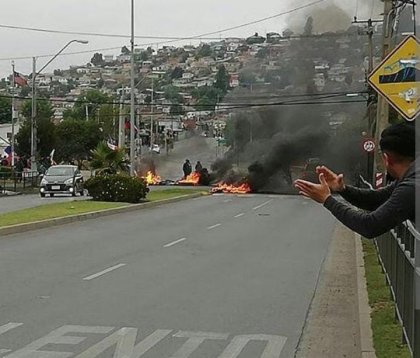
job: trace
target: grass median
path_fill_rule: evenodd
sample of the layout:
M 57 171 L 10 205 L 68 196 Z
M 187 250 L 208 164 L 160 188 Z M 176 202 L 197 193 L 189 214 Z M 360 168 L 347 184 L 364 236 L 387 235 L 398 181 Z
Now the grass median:
M 402 344 L 402 328 L 395 318 L 395 305 L 391 298 L 389 287 L 386 285 L 385 276 L 382 271 L 374 244 L 368 240 L 363 240 L 364 257 L 368 292 L 369 298 L 369 303 L 372 309 L 371 317 L 372 321 L 373 340 L 377 358 L 412 358 L 406 345 Z
M 83 201 L 72 201 L 46 204 L 31 208 L 0 214 L 0 227 L 29 223 L 44 220 L 53 219 L 103 210 L 121 207 L 131 205 L 126 203 L 117 203 L 101 202 L 90 200 Z M 191 194 L 202 193 L 204 190 L 192 189 L 169 189 L 165 190 L 153 191 L 148 194 L 146 202 L 153 202 Z

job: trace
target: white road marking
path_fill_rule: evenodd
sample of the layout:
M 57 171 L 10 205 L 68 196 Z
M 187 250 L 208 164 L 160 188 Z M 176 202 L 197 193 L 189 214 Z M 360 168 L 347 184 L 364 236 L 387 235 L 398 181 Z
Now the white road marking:
M 148 351 L 172 332 L 172 330 L 157 330 L 136 345 L 135 344 L 138 330 L 135 328 L 125 327 L 115 332 L 104 340 L 91 347 L 74 358 L 91 358 L 96 357 L 111 347 L 115 347 L 113 358 L 138 358 L 144 355 Z
M 220 226 L 222 225 L 219 223 L 208 227 L 208 228 L 206 229 L 211 230 Z
M 233 217 L 237 218 L 241 217 L 245 215 L 245 213 L 240 213 L 238 214 Z
M 9 354 L 3 358 L 96 358 L 112 348 L 113 358 L 141 358 L 154 347 L 160 343 L 171 334 L 173 330 L 157 330 L 138 343 L 138 329 L 133 327 L 124 327 L 114 331 L 114 327 L 96 326 L 87 326 L 67 325 L 54 330 L 45 336 L 14 352 L 4 349 L 0 349 L 0 354 Z M 177 351 L 171 355 L 171 358 L 188 358 L 207 340 L 223 340 L 229 342 L 218 358 L 237 358 L 246 350 L 246 346 L 252 341 L 262 341 L 266 343 L 264 350 L 258 358 L 279 358 L 286 342 L 287 337 L 260 334 L 235 336 L 229 341 L 230 333 L 197 332 L 179 331 L 171 336 L 176 340 L 183 339 L 182 345 L 177 347 Z M 85 341 L 92 334 L 107 335 L 101 341 L 87 348 L 76 356 L 68 350 L 59 352 L 51 349 L 47 351 L 41 350 L 50 345 L 78 345 Z M 23 325 L 11 323 L 0 327 L 3 332 L 16 328 L 12 325 Z M 77 332 L 78 336 L 71 334 Z
M 95 274 L 88 276 L 82 279 L 88 281 L 94 279 L 103 275 L 110 272 L 120 268 L 126 266 L 126 264 L 120 264 L 113 266 Z
M 253 208 L 253 210 L 257 210 L 267 205 L 273 201 L 273 199 L 271 199 L 267 201 L 262 204 L 257 206 Z
M 226 203 L 232 202 L 232 199 L 227 199 L 222 202 Z
M 173 354 L 170 358 L 188 358 L 193 352 L 197 350 L 200 345 L 206 340 L 224 340 L 228 339 L 229 335 L 227 334 L 223 334 L 208 332 L 189 332 L 181 331 L 177 333 L 172 337 L 181 338 L 188 338 L 188 340 L 181 346 L 177 352 Z
M 44 351 L 38 350 L 41 348 L 48 345 L 53 344 L 77 345 L 84 341 L 87 337 L 79 336 L 67 336 L 65 335 L 72 332 L 85 333 L 108 334 L 114 327 L 100 327 L 78 326 L 68 325 L 70 326 L 64 326 L 53 331 L 46 336 L 35 341 L 23 348 L 14 352 L 4 358 L 65 358 L 73 356 L 75 354 L 68 352 Z
M 237 358 L 248 343 L 249 342 L 254 340 L 259 341 L 267 341 L 267 344 L 260 358 L 279 358 L 287 339 L 288 338 L 280 336 L 262 335 L 245 335 L 241 336 L 236 336 L 218 358 Z
M 188 239 L 186 238 L 182 238 L 180 239 L 165 245 L 163 246 L 166 248 L 173 246 L 177 244 L 186 240 Z
M 0 326 L 0 335 L 9 331 L 13 329 L 23 325 L 23 323 L 18 323 L 10 322 L 2 326 Z
M 0 326 L 0 335 L 9 331 L 13 329 L 23 325 L 23 323 L 17 323 L 9 322 L 9 323 L 2 326 Z M 11 352 L 11 350 L 9 349 L 0 349 L 0 355 L 5 354 Z

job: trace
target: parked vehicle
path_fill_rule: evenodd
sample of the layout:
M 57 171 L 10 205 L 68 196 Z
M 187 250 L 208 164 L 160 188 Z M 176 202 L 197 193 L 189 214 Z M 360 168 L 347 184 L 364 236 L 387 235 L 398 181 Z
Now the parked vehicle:
M 84 194 L 83 177 L 77 166 L 69 165 L 56 165 L 50 167 L 42 177 L 40 185 L 40 196 L 44 197 L 48 194 L 52 197 L 56 194 L 69 194 L 75 197 L 78 192 L 82 197 Z

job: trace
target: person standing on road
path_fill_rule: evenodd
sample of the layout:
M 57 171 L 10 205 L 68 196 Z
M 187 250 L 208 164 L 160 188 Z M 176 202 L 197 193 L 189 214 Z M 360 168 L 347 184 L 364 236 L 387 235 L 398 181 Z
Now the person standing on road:
M 187 158 L 183 166 L 184 179 L 189 175 L 192 173 L 192 167 L 190 162 Z
M 416 187 L 419 183 L 418 169 L 416 169 L 416 161 L 415 138 L 415 126 L 407 123 L 399 123 L 389 127 L 382 132 L 380 146 L 383 160 L 388 173 L 395 181 L 385 187 L 378 190 L 360 189 L 346 185 L 342 174 L 338 175 L 324 166 L 317 167 L 316 171 L 319 175 L 320 185 L 301 180 L 295 180 L 295 187 L 299 189 L 300 194 L 321 203 L 341 222 L 352 230 L 367 238 L 374 238 L 383 234 L 406 220 L 415 221 L 415 193 Z M 331 195 L 331 191 L 337 192 L 349 203 L 363 210 L 357 210 L 350 205 L 339 201 Z
M 195 171 L 200 173 L 201 172 L 203 168 L 201 162 L 199 161 L 198 160 L 195 166 Z

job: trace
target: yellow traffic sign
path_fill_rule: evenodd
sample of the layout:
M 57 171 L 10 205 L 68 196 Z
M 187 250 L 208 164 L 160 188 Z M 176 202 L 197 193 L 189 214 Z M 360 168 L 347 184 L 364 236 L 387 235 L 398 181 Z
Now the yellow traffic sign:
M 420 41 L 414 36 L 409 36 L 396 48 L 390 53 L 372 73 L 368 79 L 370 85 L 378 92 L 387 99 L 388 102 L 406 119 L 410 121 L 414 120 L 420 112 Z

